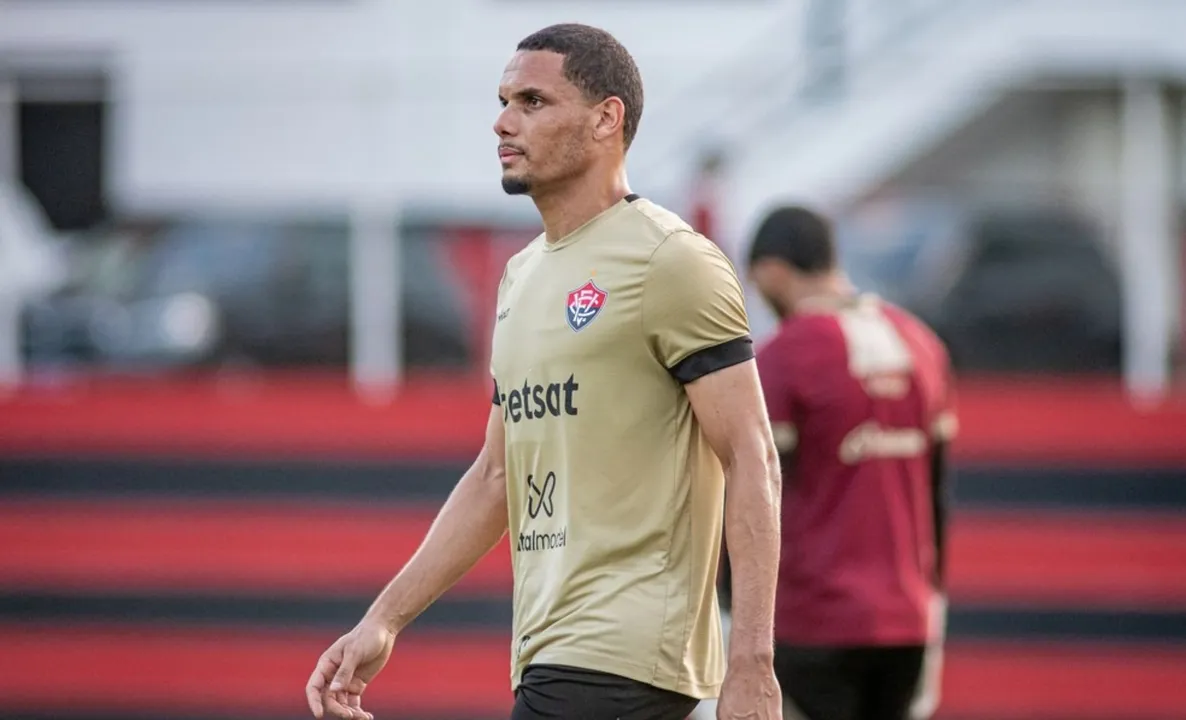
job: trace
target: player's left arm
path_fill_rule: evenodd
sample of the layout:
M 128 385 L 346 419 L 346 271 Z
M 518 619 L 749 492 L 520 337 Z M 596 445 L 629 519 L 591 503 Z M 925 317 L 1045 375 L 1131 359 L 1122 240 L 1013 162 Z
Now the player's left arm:
M 770 659 L 773 651 L 773 621 L 777 571 L 779 562 L 781 477 L 778 456 L 764 405 L 754 360 L 749 360 L 706 375 L 688 384 L 686 390 L 693 410 L 708 441 L 722 462 L 726 477 L 725 531 L 731 572 L 732 626 L 730 641 L 730 662 Z
M 772 660 L 774 603 L 779 551 L 780 485 L 779 462 L 759 380 L 741 286 L 732 265 L 714 244 L 694 233 L 678 233 L 666 239 L 653 256 L 643 298 L 643 322 L 652 350 L 674 379 L 683 384 L 698 423 L 722 463 L 726 476 L 725 530 L 732 575 L 732 627 L 729 646 L 731 668 Z

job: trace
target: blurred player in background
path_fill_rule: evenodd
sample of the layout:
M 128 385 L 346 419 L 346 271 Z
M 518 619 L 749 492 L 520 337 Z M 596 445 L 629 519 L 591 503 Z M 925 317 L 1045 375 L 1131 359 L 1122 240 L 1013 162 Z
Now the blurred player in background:
M 515 585 L 511 681 L 516 696 L 511 720 L 683 720 L 702 698 L 719 697 L 720 718 L 764 720 L 781 717 L 781 697 L 773 667 L 773 624 L 779 543 L 780 471 L 760 386 L 740 284 L 730 263 L 717 247 L 673 214 L 629 191 L 624 159 L 642 117 L 643 85 L 632 57 L 611 35 L 592 27 L 569 24 L 549 27 L 522 40 L 504 73 L 498 92 L 503 109 L 495 124 L 505 192 L 532 197 L 546 231 L 509 261 L 498 290 L 491 368 L 496 384 L 483 450 L 453 491 L 419 550 L 377 599 L 362 621 L 322 655 L 305 691 L 314 716 L 370 718 L 361 708 L 361 694 L 387 661 L 399 633 L 510 532 Z M 723 524 L 735 556 L 732 565 L 737 592 L 726 673 L 715 584 Z
M 955 429 L 947 352 L 935 335 L 910 313 L 874 296 L 857 294 L 840 269 L 829 222 L 807 208 L 783 207 L 769 214 L 755 235 L 749 258 L 751 279 L 783 324 L 757 355 L 762 383 L 784 472 L 781 561 L 776 624 L 776 671 L 786 698 L 809 720 L 891 720 L 928 716 L 934 707 L 944 613 L 944 541 L 946 526 L 946 451 Z

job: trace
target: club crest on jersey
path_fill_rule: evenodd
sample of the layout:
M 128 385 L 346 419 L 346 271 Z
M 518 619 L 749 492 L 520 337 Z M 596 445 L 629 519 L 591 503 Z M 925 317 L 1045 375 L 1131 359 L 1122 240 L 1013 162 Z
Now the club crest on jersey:
M 569 327 L 575 332 L 582 330 L 598 316 L 605 304 L 608 294 L 596 286 L 590 279 L 579 288 L 568 293 L 567 300 L 566 316 Z

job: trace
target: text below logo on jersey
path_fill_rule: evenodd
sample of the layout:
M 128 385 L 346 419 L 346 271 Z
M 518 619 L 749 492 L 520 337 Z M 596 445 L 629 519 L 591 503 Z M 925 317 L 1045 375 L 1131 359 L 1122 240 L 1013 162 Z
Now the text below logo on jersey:
M 589 280 L 579 288 L 570 292 L 567 297 L 567 321 L 569 326 L 574 332 L 582 330 L 598 316 L 605 304 L 608 294 L 596 286 L 593 281 Z

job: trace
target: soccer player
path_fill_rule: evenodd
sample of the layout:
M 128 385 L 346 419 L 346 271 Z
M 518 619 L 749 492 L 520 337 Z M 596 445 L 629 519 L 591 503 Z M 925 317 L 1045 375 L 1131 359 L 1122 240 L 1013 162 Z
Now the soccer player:
M 505 192 L 533 199 L 545 231 L 507 263 L 498 291 L 491 368 L 496 385 L 483 449 L 454 489 L 417 552 L 380 595 L 358 625 L 323 653 L 305 691 L 315 717 L 370 718 L 361 708 L 361 694 L 387 661 L 399 633 L 509 533 L 515 588 L 511 653 L 512 720 L 675 720 L 685 718 L 701 699 L 719 696 L 719 718 L 781 718 L 781 695 L 773 670 L 773 619 L 779 545 L 780 472 L 751 343 L 740 282 L 726 256 L 674 214 L 630 192 L 624 158 L 638 128 L 643 104 L 642 79 L 630 55 L 608 32 L 568 23 L 544 28 L 521 41 L 503 74 L 497 94 L 503 108 L 494 126 Z M 727 673 L 715 586 L 723 524 L 732 553 L 736 596 Z
M 802 207 L 774 209 L 759 227 L 749 253 L 750 279 L 783 322 L 775 336 L 758 351 L 759 370 L 783 470 L 782 549 L 776 620 L 776 672 L 786 698 L 810 720 L 898 720 L 935 702 L 918 696 L 926 646 L 941 647 L 945 524 L 945 453 L 955 428 L 947 352 L 935 335 L 910 313 L 870 294 L 857 294 L 838 266 L 831 228 L 824 218 Z

